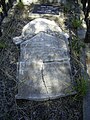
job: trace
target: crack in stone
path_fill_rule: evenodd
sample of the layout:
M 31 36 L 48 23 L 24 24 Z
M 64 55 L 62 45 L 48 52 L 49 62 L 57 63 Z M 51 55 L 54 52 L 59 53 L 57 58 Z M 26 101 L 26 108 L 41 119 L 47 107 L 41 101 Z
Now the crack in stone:
M 57 60 L 49 61 L 43 61 L 43 63 L 48 63 L 59 62 L 65 62 L 69 61 L 69 57 L 68 59 Z
M 48 93 L 47 86 L 46 85 L 43 74 L 43 66 L 41 72 L 42 76 L 42 80 L 46 89 L 47 95 Z

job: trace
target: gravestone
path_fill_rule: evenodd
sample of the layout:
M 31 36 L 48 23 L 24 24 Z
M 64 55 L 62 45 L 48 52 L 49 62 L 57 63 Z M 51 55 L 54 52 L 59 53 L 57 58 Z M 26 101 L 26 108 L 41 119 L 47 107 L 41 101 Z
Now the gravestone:
M 36 32 L 36 34 L 34 33 L 33 32 L 31 33 L 36 35 L 32 36 L 29 36 L 30 31 L 33 29 L 35 29 L 36 24 L 37 26 L 37 21 L 35 24 L 30 27 L 31 23 L 35 23 L 32 21 L 32 22 L 28 24 L 28 29 L 24 29 L 22 36 L 22 40 L 23 39 L 21 43 L 19 41 L 20 45 L 20 56 L 18 64 L 18 81 L 19 79 L 18 88 L 18 94 L 16 95 L 16 99 L 20 99 L 37 100 L 42 100 L 53 99 L 62 96 L 70 95 L 75 93 L 75 91 L 73 91 L 73 83 L 71 74 L 71 70 L 70 61 L 68 44 L 67 43 L 65 37 L 62 33 L 60 28 L 59 28 L 55 23 L 53 27 L 55 27 L 50 31 L 56 33 L 52 30 L 54 30 L 58 31 L 58 35 L 57 33 L 52 35 L 50 33 L 49 35 L 47 29 L 51 30 L 47 27 L 47 23 L 43 28 L 43 24 L 40 24 L 40 31 Z M 39 21 L 39 23 L 44 23 L 45 19 L 42 18 L 42 19 L 36 19 L 36 21 L 40 20 Z M 21 35 L 19 38 L 19 39 L 16 37 L 16 41 L 15 41 L 15 37 L 14 40 L 15 42 L 18 40 L 21 39 Z M 53 22 L 46 19 L 46 21 L 49 21 L 50 23 L 51 24 Z M 44 29 L 45 27 L 47 28 L 45 29 Z M 24 36 L 24 40 L 23 38 Z

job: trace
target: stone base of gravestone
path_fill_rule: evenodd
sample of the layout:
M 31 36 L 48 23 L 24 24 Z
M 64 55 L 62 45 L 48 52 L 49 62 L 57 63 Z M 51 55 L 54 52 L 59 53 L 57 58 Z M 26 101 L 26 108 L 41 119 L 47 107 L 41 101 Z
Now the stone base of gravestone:
M 16 96 L 17 99 L 39 100 L 53 99 L 61 96 L 65 96 L 67 95 L 74 94 L 75 92 L 73 89 L 73 82 L 71 74 L 71 68 L 70 63 L 69 50 L 68 45 L 66 41 L 67 40 L 63 34 L 55 34 L 51 35 L 46 33 L 49 29 L 49 33 L 53 33 L 56 31 L 60 33 L 61 32 L 62 33 L 60 28 L 55 24 L 53 22 L 53 27 L 52 25 L 51 27 L 52 21 L 47 20 L 45 21 L 45 19 L 41 18 L 43 19 L 37 19 L 29 23 L 25 29 L 23 31 L 22 38 L 20 35 L 19 39 L 20 39 L 24 38 L 20 44 L 20 51 L 21 49 L 20 55 L 20 59 L 18 63 L 18 81 L 19 79 L 18 88 L 18 93 Z M 32 30 L 32 37 L 30 36 L 28 36 L 31 32 Z M 15 43 L 17 44 L 17 37 Z M 48 24 L 47 23 L 47 22 L 45 22 L 48 21 Z M 33 34 L 37 33 L 36 34 L 36 35 Z

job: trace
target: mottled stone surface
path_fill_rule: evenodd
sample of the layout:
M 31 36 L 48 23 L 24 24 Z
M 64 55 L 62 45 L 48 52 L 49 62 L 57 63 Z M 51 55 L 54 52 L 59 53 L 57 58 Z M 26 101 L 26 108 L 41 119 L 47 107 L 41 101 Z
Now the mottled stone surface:
M 58 33 L 62 33 L 62 35 L 63 35 L 62 31 L 58 25 L 53 21 L 46 19 L 42 18 L 38 18 L 36 19 L 35 19 L 27 24 L 27 25 L 24 26 L 22 31 L 22 35 L 18 37 L 13 38 L 13 40 L 15 44 L 19 44 L 25 40 L 32 38 L 34 36 L 40 32 L 42 32 L 42 31 L 47 33 L 50 34 L 55 34 L 55 32 Z
M 51 21 L 47 19 L 42 18 L 38 18 L 30 22 L 26 25 L 24 27 L 22 31 L 22 35 L 13 39 L 16 44 L 20 44 L 20 56 L 18 64 L 18 78 L 19 82 L 18 87 L 18 93 L 16 96 L 17 99 L 25 99 L 32 100 L 30 99 L 37 100 L 43 100 L 55 98 L 62 96 L 64 96 L 75 93 L 74 92 L 73 89 L 73 85 L 72 81 L 71 72 L 70 60 L 68 42 L 67 35 L 63 32 L 62 31 L 58 25 L 53 21 Z
M 70 67 L 69 62 L 55 62 L 49 63 L 50 62 L 46 63 L 45 62 L 43 69 L 43 76 L 47 89 L 50 99 L 52 97 L 63 96 L 64 94 L 64 96 L 72 92 L 71 87 L 70 71 Z
M 34 61 L 37 60 L 43 60 L 44 62 L 49 61 L 56 61 L 54 60 L 58 61 L 65 60 L 69 59 L 68 53 L 68 49 L 66 44 L 64 40 L 57 38 L 54 36 L 49 35 L 43 32 L 41 32 L 32 38 L 22 43 L 21 43 L 20 47 L 21 45 L 20 49 L 21 47 L 21 53 L 20 60 L 23 61 L 28 61 L 32 62 L 34 59 Z
M 36 36 L 32 37 L 32 38 L 25 41 L 20 44 L 21 52 L 20 57 L 20 61 L 18 67 L 19 68 L 18 73 L 19 84 L 18 85 L 18 95 L 15 97 L 18 99 L 24 99 L 43 100 L 55 98 L 62 96 L 65 96 L 73 93 L 72 88 L 72 82 L 70 74 L 70 69 L 71 69 L 69 61 L 70 60 L 69 53 L 68 45 L 66 44 L 65 40 L 59 38 L 55 36 L 52 36 L 43 32 L 39 32 Z
M 18 96 L 17 94 L 16 98 L 21 99 L 40 99 L 47 98 L 47 93 L 46 88 L 42 79 L 42 61 L 34 61 L 30 63 L 26 62 L 20 62 L 19 65 L 19 77 L 18 92 Z
M 72 92 L 72 88 L 71 83 L 72 82 L 70 76 L 70 67 L 69 62 L 52 62 L 44 63 L 41 61 L 34 61 L 31 63 L 25 62 L 19 63 L 19 80 L 18 91 L 18 95 L 15 97 L 18 99 L 26 99 L 41 100 L 53 98 L 56 98 L 60 96 L 64 96 L 70 94 Z

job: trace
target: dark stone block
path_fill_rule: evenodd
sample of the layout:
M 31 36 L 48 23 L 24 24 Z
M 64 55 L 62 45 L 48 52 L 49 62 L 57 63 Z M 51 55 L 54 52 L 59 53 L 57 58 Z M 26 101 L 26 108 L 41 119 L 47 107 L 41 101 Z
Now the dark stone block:
M 84 42 L 86 43 L 90 43 L 90 17 L 89 20 L 88 18 L 86 22 L 87 26 L 87 30 L 85 40 Z
M 60 10 L 59 6 L 45 5 L 35 5 L 33 10 L 32 13 L 45 14 L 50 14 L 59 15 L 59 10 Z

